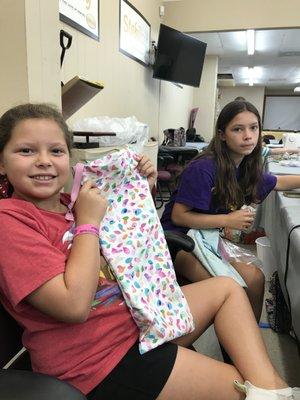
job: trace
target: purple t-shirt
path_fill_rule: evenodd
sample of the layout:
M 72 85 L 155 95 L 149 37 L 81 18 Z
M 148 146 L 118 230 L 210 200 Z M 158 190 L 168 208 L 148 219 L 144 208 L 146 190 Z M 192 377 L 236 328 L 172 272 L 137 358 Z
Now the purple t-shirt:
M 171 220 L 171 215 L 174 203 L 181 203 L 191 207 L 194 211 L 207 214 L 224 214 L 229 212 L 231 210 L 221 210 L 212 204 L 212 190 L 215 185 L 216 164 L 213 158 L 201 158 L 191 162 L 182 174 L 179 185 L 172 195 L 170 201 L 166 204 L 164 212 L 162 216 L 161 221 L 164 230 L 173 230 L 184 232 L 186 233 L 189 229 L 187 228 L 174 225 Z M 262 180 L 258 187 L 258 199 L 262 202 L 273 189 L 276 186 L 277 180 L 276 176 L 265 173 L 263 173 Z M 236 171 L 238 178 L 239 172 L 238 167 Z

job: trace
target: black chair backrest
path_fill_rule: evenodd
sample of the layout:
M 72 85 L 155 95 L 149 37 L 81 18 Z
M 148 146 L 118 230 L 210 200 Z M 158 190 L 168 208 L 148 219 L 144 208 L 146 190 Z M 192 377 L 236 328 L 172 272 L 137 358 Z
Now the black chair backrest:
M 12 357 L 19 352 L 22 348 L 22 341 L 21 339 L 23 330 L 11 316 L 7 312 L 0 303 L 0 367 L 3 368 Z
M 269 135 L 267 134 L 262 136 L 262 141 L 267 144 L 270 144 L 270 140 L 274 140 L 275 138 L 275 136 L 273 135 Z
M 174 262 L 176 255 L 179 250 L 183 250 L 187 252 L 191 252 L 194 250 L 195 244 L 194 240 L 190 237 L 182 232 L 168 231 L 165 230 L 164 233 L 170 253 L 173 262 Z
M 23 330 L 13 318 L 9 314 L 4 308 L 0 302 L 0 368 L 3 368 L 11 359 L 15 355 L 22 349 L 22 336 Z M 3 198 L 10 197 L 10 187 L 8 182 L 5 176 L 0 175 L 0 200 Z

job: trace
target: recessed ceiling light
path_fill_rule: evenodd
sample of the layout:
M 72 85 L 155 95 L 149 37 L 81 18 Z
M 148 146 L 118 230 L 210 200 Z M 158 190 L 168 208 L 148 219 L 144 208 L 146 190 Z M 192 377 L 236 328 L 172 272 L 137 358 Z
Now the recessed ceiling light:
M 253 67 L 249 67 L 248 70 L 248 82 L 249 86 L 253 86 L 254 84 L 254 69 Z
M 248 55 L 253 55 L 255 50 L 255 31 L 253 30 L 247 30 L 247 51 Z

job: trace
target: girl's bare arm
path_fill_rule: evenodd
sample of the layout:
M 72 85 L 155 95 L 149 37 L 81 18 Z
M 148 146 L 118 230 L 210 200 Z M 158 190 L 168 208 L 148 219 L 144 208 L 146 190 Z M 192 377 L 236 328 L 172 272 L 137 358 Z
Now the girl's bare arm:
M 277 177 L 277 182 L 275 187 L 274 190 L 281 191 L 285 190 L 289 190 L 293 189 L 300 188 L 300 175 L 280 175 L 278 176 Z
M 287 153 L 291 154 L 296 153 L 298 153 L 298 149 L 281 148 L 270 148 L 270 150 L 269 154 L 272 155 L 278 155 Z
M 27 297 L 27 301 L 39 310 L 53 317 L 58 320 L 71 323 L 81 322 L 85 321 L 88 316 L 98 283 L 100 266 L 99 238 L 92 234 L 82 234 L 74 238 L 70 254 L 66 264 L 65 272 L 49 280 Z M 90 181 L 83 185 L 75 205 L 76 219 L 76 225 L 91 224 L 98 227 L 105 213 L 107 206 L 107 201 L 100 194 L 98 189 L 94 188 Z
M 252 223 L 254 218 L 254 214 L 248 210 L 240 210 L 234 211 L 228 214 L 219 214 L 215 215 L 199 213 L 191 210 L 191 208 L 183 204 L 179 203 L 175 203 L 172 212 L 172 222 L 176 225 L 189 228 L 190 229 L 198 229 L 221 228 L 226 227 L 236 229 L 244 229 L 249 227 Z

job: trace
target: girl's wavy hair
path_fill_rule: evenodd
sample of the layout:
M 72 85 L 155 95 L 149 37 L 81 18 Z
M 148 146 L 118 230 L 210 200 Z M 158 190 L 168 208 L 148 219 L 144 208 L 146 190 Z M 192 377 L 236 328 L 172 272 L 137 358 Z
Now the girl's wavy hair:
M 31 119 L 49 119 L 57 123 L 64 135 L 69 152 L 71 152 L 73 141 L 72 134 L 67 125 L 62 115 L 54 106 L 46 104 L 38 104 L 29 103 L 25 104 L 19 105 L 10 109 L 3 114 L 0 119 L 0 155 L 11 138 L 13 130 L 18 123 L 24 120 Z M 8 191 L 11 192 L 12 189 L 9 183 Z
M 262 176 L 262 145 L 261 130 L 262 132 L 261 119 L 259 113 L 255 106 L 247 101 L 231 101 L 224 107 L 220 113 L 216 123 L 216 128 L 214 136 L 207 148 L 196 158 L 207 157 L 214 158 L 216 163 L 216 175 L 215 186 L 213 190 L 213 204 L 220 209 L 238 209 L 244 204 L 259 203 L 257 189 Z M 251 154 L 245 156 L 242 161 L 239 168 L 239 180 L 237 180 L 235 164 L 230 157 L 226 142 L 221 139 L 221 133 L 225 131 L 229 123 L 240 113 L 245 111 L 249 111 L 257 117 L 259 128 L 259 136 L 257 144 Z
M 72 148 L 72 134 L 67 125 L 62 115 L 54 106 L 42 103 L 38 104 L 29 103 L 20 105 L 19 105 L 10 109 L 3 114 L 0 119 L 0 153 L 1 153 L 11 137 L 12 132 L 16 125 L 23 120 L 30 119 L 48 119 L 52 120 L 58 124 L 63 132 L 69 152 Z

